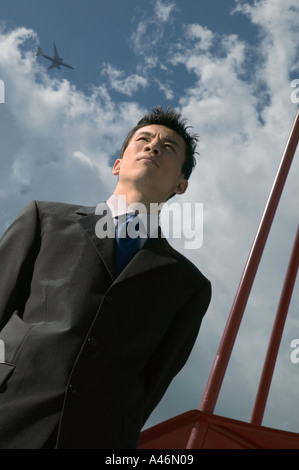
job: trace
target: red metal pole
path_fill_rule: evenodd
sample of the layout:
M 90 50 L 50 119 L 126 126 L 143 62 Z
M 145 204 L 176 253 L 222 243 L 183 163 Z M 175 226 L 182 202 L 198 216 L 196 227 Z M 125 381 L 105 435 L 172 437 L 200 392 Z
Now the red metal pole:
M 253 283 L 255 276 L 263 251 L 281 195 L 295 152 L 299 138 L 299 111 L 298 111 L 283 155 L 262 216 L 244 271 L 241 278 L 228 320 L 217 352 L 208 382 L 200 406 L 200 410 L 208 412 L 213 412 L 229 359 L 241 321 Z
M 214 361 L 199 408 L 202 411 L 212 413 L 214 410 L 233 347 L 247 302 L 264 248 L 272 223 L 281 195 L 298 143 L 299 137 L 299 111 L 298 111 L 291 131 L 277 172 L 254 240 L 235 297 Z M 191 433 L 187 448 L 196 448 L 196 441 L 199 429 L 195 426 Z
M 278 169 L 251 249 L 239 284 L 231 310 L 216 354 L 200 405 L 199 410 L 209 413 L 213 413 L 223 380 L 234 344 L 257 270 L 265 245 L 280 198 L 298 143 L 299 137 L 299 110 L 296 116 Z M 187 446 L 188 449 L 196 448 L 197 442 L 201 430 L 196 422 L 191 432 Z
M 265 361 L 253 410 L 251 421 L 252 424 L 261 425 L 265 409 L 272 378 L 282 336 L 286 318 L 293 291 L 299 265 L 299 226 L 298 226 L 291 254 L 279 303 L 274 324 L 273 327 Z

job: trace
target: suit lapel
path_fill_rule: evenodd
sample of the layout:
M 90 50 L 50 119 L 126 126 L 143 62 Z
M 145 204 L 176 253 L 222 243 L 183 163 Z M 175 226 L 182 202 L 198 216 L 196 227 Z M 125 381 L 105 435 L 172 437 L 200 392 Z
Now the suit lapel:
M 176 263 L 175 251 L 169 244 L 166 239 L 161 237 L 161 230 L 158 237 L 147 240 L 143 247 L 138 252 L 118 277 L 116 277 L 115 270 L 115 238 L 108 237 L 100 238 L 96 235 L 95 227 L 100 218 L 110 213 L 110 209 L 106 205 L 107 213 L 100 215 L 95 215 L 95 207 L 83 207 L 75 212 L 80 215 L 78 222 L 92 243 L 95 249 L 105 265 L 112 279 L 116 282 L 120 282 L 139 275 L 172 263 Z
M 114 254 L 115 247 L 114 246 L 115 239 L 110 237 L 102 238 L 104 239 L 99 238 L 96 234 L 96 225 L 99 220 L 107 214 L 99 215 L 95 214 L 95 207 L 83 207 L 76 211 L 76 213 L 82 216 L 77 220 L 93 245 L 95 249 L 105 265 L 110 275 L 113 280 L 115 279 Z M 109 209 L 107 205 L 107 213 L 109 213 Z
M 138 252 L 118 277 L 115 282 L 120 282 L 140 275 L 144 273 L 148 273 L 152 271 L 173 263 L 177 262 L 174 250 L 170 246 L 167 241 L 160 236 L 156 238 L 149 239 L 145 244 Z

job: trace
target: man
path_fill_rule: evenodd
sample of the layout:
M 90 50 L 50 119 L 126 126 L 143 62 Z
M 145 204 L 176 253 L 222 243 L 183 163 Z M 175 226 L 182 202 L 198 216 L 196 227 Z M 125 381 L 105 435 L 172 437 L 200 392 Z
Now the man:
M 194 165 L 196 137 L 189 134 L 182 116 L 173 110 L 154 109 L 130 132 L 112 171 L 119 178 L 114 193 L 104 205 L 105 210 L 59 203 L 33 201 L 27 205 L 4 235 L 0 244 L 0 337 L 5 347 L 5 362 L 0 364 L 0 449 L 34 449 L 47 448 L 84 449 L 99 448 L 106 449 L 137 448 L 141 428 L 164 394 L 173 378 L 185 364 L 195 342 L 202 319 L 209 305 L 211 294 L 210 283 L 193 264 L 171 247 L 154 223 L 147 227 L 149 238 L 138 237 L 139 249 L 123 267 L 119 268 L 118 257 L 119 236 L 105 237 L 100 229 L 103 220 L 112 222 L 117 231 L 125 212 L 132 212 L 132 206 L 145 207 L 147 213 L 153 203 L 157 207 L 175 194 L 182 194 L 186 191 L 190 174 Z M 136 226 L 143 225 L 141 213 Z

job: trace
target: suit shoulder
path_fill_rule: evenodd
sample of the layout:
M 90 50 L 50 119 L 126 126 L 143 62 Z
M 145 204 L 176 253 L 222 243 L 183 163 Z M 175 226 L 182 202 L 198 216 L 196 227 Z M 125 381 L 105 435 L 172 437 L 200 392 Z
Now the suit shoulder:
M 59 217 L 65 217 L 74 214 L 82 208 L 82 205 L 51 201 L 41 201 L 37 200 L 33 201 L 36 205 L 38 211 L 41 215 L 45 215 Z M 90 207 L 89 210 L 94 213 L 96 207 Z
M 196 275 L 201 278 L 202 281 L 206 281 L 209 283 L 210 283 L 209 279 L 205 276 L 199 268 L 189 259 L 181 253 L 178 253 L 178 255 L 182 263 L 184 263 L 186 267 L 186 269 L 192 273 L 190 274 Z
M 42 211 L 46 210 L 55 212 L 58 211 L 68 211 L 80 209 L 79 208 L 83 206 L 81 205 L 72 204 L 68 203 L 51 201 L 47 201 L 35 200 L 34 202 L 39 210 Z
M 186 274 L 190 276 L 194 279 L 196 279 L 202 283 L 206 283 L 210 285 L 210 281 L 194 263 L 184 255 L 180 252 L 178 251 L 174 248 L 167 242 L 168 247 L 172 254 L 177 260 L 177 261 L 180 265 L 180 268 L 181 272 Z

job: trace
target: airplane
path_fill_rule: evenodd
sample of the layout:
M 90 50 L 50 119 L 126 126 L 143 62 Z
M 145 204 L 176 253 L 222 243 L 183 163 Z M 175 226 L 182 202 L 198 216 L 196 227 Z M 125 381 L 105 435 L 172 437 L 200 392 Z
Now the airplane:
M 57 68 L 60 69 L 62 65 L 68 68 L 73 69 L 75 68 L 64 62 L 63 63 L 63 59 L 59 57 L 59 56 L 55 43 L 54 44 L 54 57 L 51 57 L 45 54 L 44 54 L 43 50 L 39 47 L 38 46 L 38 50 L 36 54 L 38 56 L 40 55 L 52 61 L 52 63 L 48 68 L 48 70 L 53 68 Z

